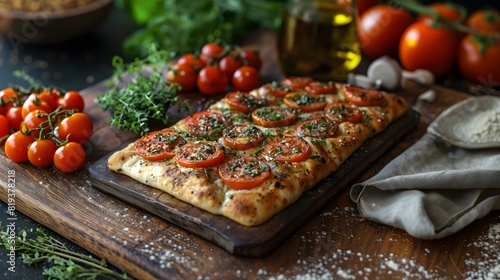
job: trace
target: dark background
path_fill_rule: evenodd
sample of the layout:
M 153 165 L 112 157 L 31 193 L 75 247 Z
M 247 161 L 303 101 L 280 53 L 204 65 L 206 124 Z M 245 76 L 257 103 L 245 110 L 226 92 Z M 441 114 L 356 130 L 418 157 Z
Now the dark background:
M 26 82 L 13 76 L 14 70 L 22 70 L 42 84 L 48 86 L 54 86 L 67 90 L 81 90 L 110 77 L 113 71 L 111 60 L 113 56 L 118 55 L 128 60 L 133 59 L 124 55 L 122 48 L 123 40 L 131 33 L 138 28 L 123 10 L 114 7 L 109 17 L 96 29 L 83 37 L 61 44 L 50 46 L 38 46 L 24 45 L 17 51 L 6 38 L 0 37 L 0 89 L 15 85 L 27 86 Z M 20 258 L 16 261 L 16 273 L 7 272 L 8 265 L 5 260 L 6 252 L 2 247 L 0 251 L 0 279 L 46 279 L 42 274 L 42 268 L 31 267 L 23 264 Z M 41 228 L 57 238 L 64 241 L 64 238 L 17 212 L 18 216 L 16 221 L 17 231 Z M 468 85 L 452 74 L 447 78 L 439 80 L 438 83 L 465 91 L 471 90 Z M 485 5 L 498 6 L 497 1 L 467 1 L 467 5 L 471 11 Z M 7 223 L 7 206 L 4 202 L 0 202 L 0 220 L 2 224 L 2 231 Z M 77 251 L 84 252 L 80 247 L 67 243 L 69 248 Z M 419 1 L 425 3 L 432 1 Z

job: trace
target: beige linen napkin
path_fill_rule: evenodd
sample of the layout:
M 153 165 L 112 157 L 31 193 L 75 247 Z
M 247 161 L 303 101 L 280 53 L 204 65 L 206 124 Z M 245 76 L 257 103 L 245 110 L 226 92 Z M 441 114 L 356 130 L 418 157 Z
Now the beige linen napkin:
M 438 118 L 429 128 L 427 133 L 416 143 L 382 169 L 378 174 L 366 181 L 353 186 L 350 194 L 353 201 L 357 203 L 361 215 L 368 219 L 403 229 L 413 236 L 424 239 L 434 239 L 441 238 L 459 231 L 474 221 L 484 216 L 494 209 L 500 209 L 500 148 L 486 148 L 470 149 L 458 147 L 444 140 L 436 134 L 431 132 L 435 124 L 441 124 L 443 120 Z M 449 113 L 454 110 L 463 115 L 463 107 L 455 106 L 442 114 L 443 118 L 451 116 L 456 119 L 456 115 Z M 480 102 L 486 103 L 491 100 L 484 100 Z

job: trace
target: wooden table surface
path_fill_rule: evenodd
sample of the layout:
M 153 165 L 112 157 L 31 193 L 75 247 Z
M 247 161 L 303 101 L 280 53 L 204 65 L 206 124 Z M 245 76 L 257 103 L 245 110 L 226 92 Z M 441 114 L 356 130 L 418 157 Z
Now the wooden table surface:
M 168 222 L 105 194 L 90 185 L 88 166 L 108 153 L 133 140 L 137 136 L 110 127 L 108 121 L 109 113 L 101 110 L 94 98 L 106 88 L 102 83 L 81 91 L 86 101 L 86 113 L 94 119 L 95 129 L 91 142 L 86 146 L 88 157 L 86 168 L 71 174 L 63 174 L 51 168 L 38 169 L 26 164 L 16 164 L 1 155 L 0 196 L 5 202 L 7 197 L 7 174 L 15 170 L 16 209 L 121 269 L 134 278 L 145 279 L 327 279 L 335 278 L 342 279 L 437 279 L 489 278 L 500 270 L 500 211 L 494 211 L 456 234 L 439 240 L 419 240 L 396 228 L 364 220 L 358 213 L 357 206 L 349 199 L 349 188 L 344 189 L 297 231 L 268 255 L 258 258 L 252 258 L 235 256 L 207 241 L 187 232 Z M 416 97 L 429 88 L 410 83 L 408 89 L 399 93 L 414 104 L 421 117 L 416 129 L 405 137 L 351 182 L 353 183 L 365 180 L 376 174 L 380 169 L 414 143 L 424 134 L 429 123 L 449 106 L 470 96 L 439 86 L 432 86 L 438 95 L 433 103 L 416 102 Z M 262 73 L 266 81 L 282 79 L 275 63 L 274 46 L 275 35 L 271 32 L 263 32 L 253 37 L 251 44 L 260 49 L 264 62 Z M 189 96 L 192 103 L 199 109 L 213 101 L 196 94 Z M 173 115 L 174 120 L 184 115 Z

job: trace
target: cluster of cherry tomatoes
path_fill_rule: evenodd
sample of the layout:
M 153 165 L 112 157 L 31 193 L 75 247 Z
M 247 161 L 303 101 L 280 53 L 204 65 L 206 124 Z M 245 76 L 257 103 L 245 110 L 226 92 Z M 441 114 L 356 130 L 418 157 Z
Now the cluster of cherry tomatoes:
M 430 71 L 437 77 L 444 76 L 456 68 L 463 77 L 471 82 L 483 84 L 489 86 L 498 86 L 500 82 L 500 64 L 495 62 L 500 60 L 500 11 L 493 9 L 481 9 L 468 14 L 464 6 L 451 2 L 437 2 L 421 7 L 435 11 L 443 18 L 449 22 L 447 23 L 436 21 L 426 14 L 421 14 L 414 17 L 409 10 L 387 5 L 375 5 L 368 7 L 364 7 L 360 14 L 358 29 L 358 35 L 363 53 L 367 56 L 374 59 L 384 55 L 388 55 L 399 59 L 403 67 L 411 71 L 419 69 L 426 69 Z M 372 0 L 360 0 L 366 6 L 368 2 L 377 2 Z M 481 36 L 487 34 L 489 39 Z
M 212 42 L 204 45 L 199 54 L 189 53 L 182 55 L 166 74 L 167 83 L 180 85 L 180 91 L 187 92 L 198 90 L 205 94 L 216 94 L 224 91 L 230 84 L 235 90 L 244 91 L 249 91 L 259 86 L 260 82 L 260 71 L 262 63 L 260 56 L 256 50 L 249 48 L 238 48 L 225 46 Z
M 84 108 L 84 101 L 81 95 L 75 91 L 62 92 L 56 89 L 46 88 L 35 89 L 24 92 L 17 89 L 9 88 L 0 91 L 0 139 L 5 139 L 4 151 L 7 157 L 14 162 L 28 162 L 38 167 L 47 167 L 53 165 L 59 170 L 65 172 L 72 172 L 81 168 L 85 162 L 85 152 L 82 145 L 89 140 L 93 132 L 93 122 L 86 114 L 82 113 Z

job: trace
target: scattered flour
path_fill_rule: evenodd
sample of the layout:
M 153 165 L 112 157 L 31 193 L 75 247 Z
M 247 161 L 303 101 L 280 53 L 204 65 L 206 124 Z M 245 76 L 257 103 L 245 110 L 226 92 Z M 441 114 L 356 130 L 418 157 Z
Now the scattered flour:
M 472 119 L 463 126 L 463 134 L 466 135 L 466 134 L 470 135 L 470 141 L 474 143 L 479 143 L 500 142 L 500 111 L 486 111 L 481 113 Z

